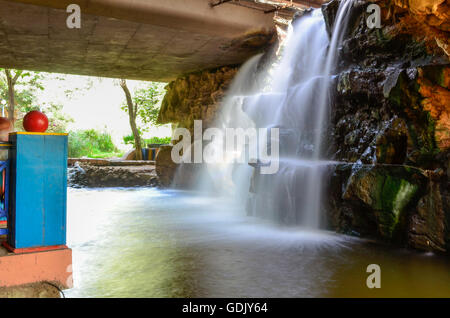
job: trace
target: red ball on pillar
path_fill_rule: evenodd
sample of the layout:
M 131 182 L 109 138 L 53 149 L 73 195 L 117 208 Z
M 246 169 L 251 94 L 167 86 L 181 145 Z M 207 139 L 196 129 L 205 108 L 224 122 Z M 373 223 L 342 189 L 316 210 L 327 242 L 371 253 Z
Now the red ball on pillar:
M 26 114 L 23 120 L 23 125 L 24 129 L 28 132 L 44 132 L 47 130 L 48 126 L 48 120 L 47 116 L 43 113 L 39 111 L 35 110 L 30 112 Z

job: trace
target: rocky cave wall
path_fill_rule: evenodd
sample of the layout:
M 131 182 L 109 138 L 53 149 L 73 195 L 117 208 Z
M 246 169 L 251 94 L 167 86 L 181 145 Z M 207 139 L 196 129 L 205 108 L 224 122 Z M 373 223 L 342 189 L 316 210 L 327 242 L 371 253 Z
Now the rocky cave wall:
M 341 232 L 380 237 L 386 240 L 420 249 L 446 252 L 450 251 L 450 71 L 448 44 L 450 25 L 448 1 L 430 0 L 386 1 L 375 1 L 381 8 L 381 28 L 368 29 L 366 21 L 368 1 L 357 1 L 349 22 L 349 28 L 339 52 L 339 62 L 333 109 L 333 125 L 330 137 L 330 156 L 346 164 L 339 164 L 331 180 L 331 198 L 328 211 L 329 226 Z M 331 30 L 339 0 L 335 0 L 323 6 L 327 29 Z

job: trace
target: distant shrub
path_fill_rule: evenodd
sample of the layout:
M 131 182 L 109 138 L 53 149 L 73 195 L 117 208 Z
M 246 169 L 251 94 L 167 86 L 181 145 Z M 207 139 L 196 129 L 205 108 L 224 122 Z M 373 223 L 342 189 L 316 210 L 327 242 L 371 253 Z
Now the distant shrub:
M 128 144 L 133 145 L 134 148 L 134 139 L 133 135 L 126 135 L 128 136 L 124 136 L 123 139 L 124 143 L 128 145 Z
M 157 137 L 152 137 L 152 138 L 144 140 L 146 145 L 151 144 L 170 144 L 171 142 L 171 137 L 161 137 L 163 138 Z
M 100 132 L 91 128 L 90 130 L 82 130 L 71 132 L 69 134 L 69 157 L 81 157 L 85 156 L 94 158 L 111 157 L 116 155 L 120 155 L 120 152 L 114 144 L 111 137 L 108 133 L 104 132 Z
M 142 140 L 142 147 L 144 147 L 148 145 L 149 144 L 170 144 L 171 142 L 171 137 L 153 137 L 151 138 Z M 123 136 L 123 140 L 125 144 L 129 144 L 134 146 L 134 140 L 133 135 Z

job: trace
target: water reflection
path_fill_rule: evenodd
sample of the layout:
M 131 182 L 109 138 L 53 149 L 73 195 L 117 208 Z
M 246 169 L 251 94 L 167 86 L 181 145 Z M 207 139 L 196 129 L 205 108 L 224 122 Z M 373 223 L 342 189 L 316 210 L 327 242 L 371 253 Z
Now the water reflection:
M 448 259 L 385 247 L 357 239 L 325 232 L 308 232 L 298 228 L 281 228 L 253 218 L 247 218 L 239 208 L 222 199 L 202 197 L 189 192 L 142 189 L 68 189 L 68 245 L 73 248 L 74 288 L 65 292 L 68 297 L 292 297 L 399 296 L 450 297 L 450 264 Z M 380 264 L 382 272 L 382 289 L 370 290 L 364 285 L 367 277 L 366 266 L 372 263 Z

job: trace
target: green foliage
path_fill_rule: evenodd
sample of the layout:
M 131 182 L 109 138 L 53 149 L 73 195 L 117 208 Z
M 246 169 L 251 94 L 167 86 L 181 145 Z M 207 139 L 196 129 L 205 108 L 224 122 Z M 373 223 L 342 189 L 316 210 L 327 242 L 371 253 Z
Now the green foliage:
M 146 145 L 151 144 L 170 144 L 171 142 L 171 137 L 162 137 L 164 138 L 157 137 L 153 137 L 149 139 L 145 139 L 145 143 Z
M 171 137 L 153 137 L 151 138 L 142 140 L 142 145 L 143 147 L 148 145 L 149 144 L 170 144 L 171 142 Z M 133 135 L 128 135 L 123 137 L 123 140 L 125 144 L 129 144 L 134 146 L 134 140 Z
M 108 133 L 104 132 L 100 132 L 91 128 L 90 130 L 84 130 L 76 131 L 69 133 L 69 157 L 82 157 L 84 156 L 94 158 L 100 158 L 107 157 L 120 156 L 121 153 L 113 143 L 111 137 Z
M 23 131 L 23 118 L 29 111 L 36 110 L 40 110 L 46 114 L 49 120 L 49 125 L 48 132 L 63 132 L 67 131 L 67 125 L 74 120 L 63 112 L 63 106 L 60 104 L 50 102 L 50 103 L 38 106 L 36 98 L 36 93 L 40 90 L 45 90 L 42 81 L 50 74 L 36 72 L 17 70 L 9 70 L 13 76 L 18 74 L 18 77 L 14 87 L 15 95 L 15 130 L 19 131 Z M 7 80 L 4 69 L 0 69 L 0 102 L 9 100 Z M 5 106 L 5 116 L 7 112 Z
M 129 143 L 129 145 L 133 145 L 134 148 L 134 136 L 132 135 L 126 135 L 128 136 L 124 136 L 123 139 L 124 143 L 128 145 Z
M 146 85 L 142 87 L 137 88 L 132 95 L 133 102 L 137 109 L 138 127 L 140 131 L 145 132 L 152 126 L 158 126 L 157 120 L 162 99 L 165 93 L 165 88 L 164 90 L 165 83 L 151 82 Z M 128 113 L 128 107 L 126 103 L 124 103 L 121 108 L 123 110 Z
M 124 153 L 120 151 L 115 151 L 117 152 L 95 152 L 88 157 L 92 158 L 101 159 L 109 158 L 122 157 Z
M 15 84 L 15 98 L 16 110 L 20 110 L 24 112 L 31 107 L 33 107 L 33 105 L 36 101 L 35 95 L 38 90 L 44 90 L 42 83 L 44 77 L 43 73 L 18 70 L 11 70 L 12 75 L 18 74 L 17 82 Z M 0 69 L 0 102 L 3 100 L 8 102 L 8 89 L 7 80 L 4 69 Z

